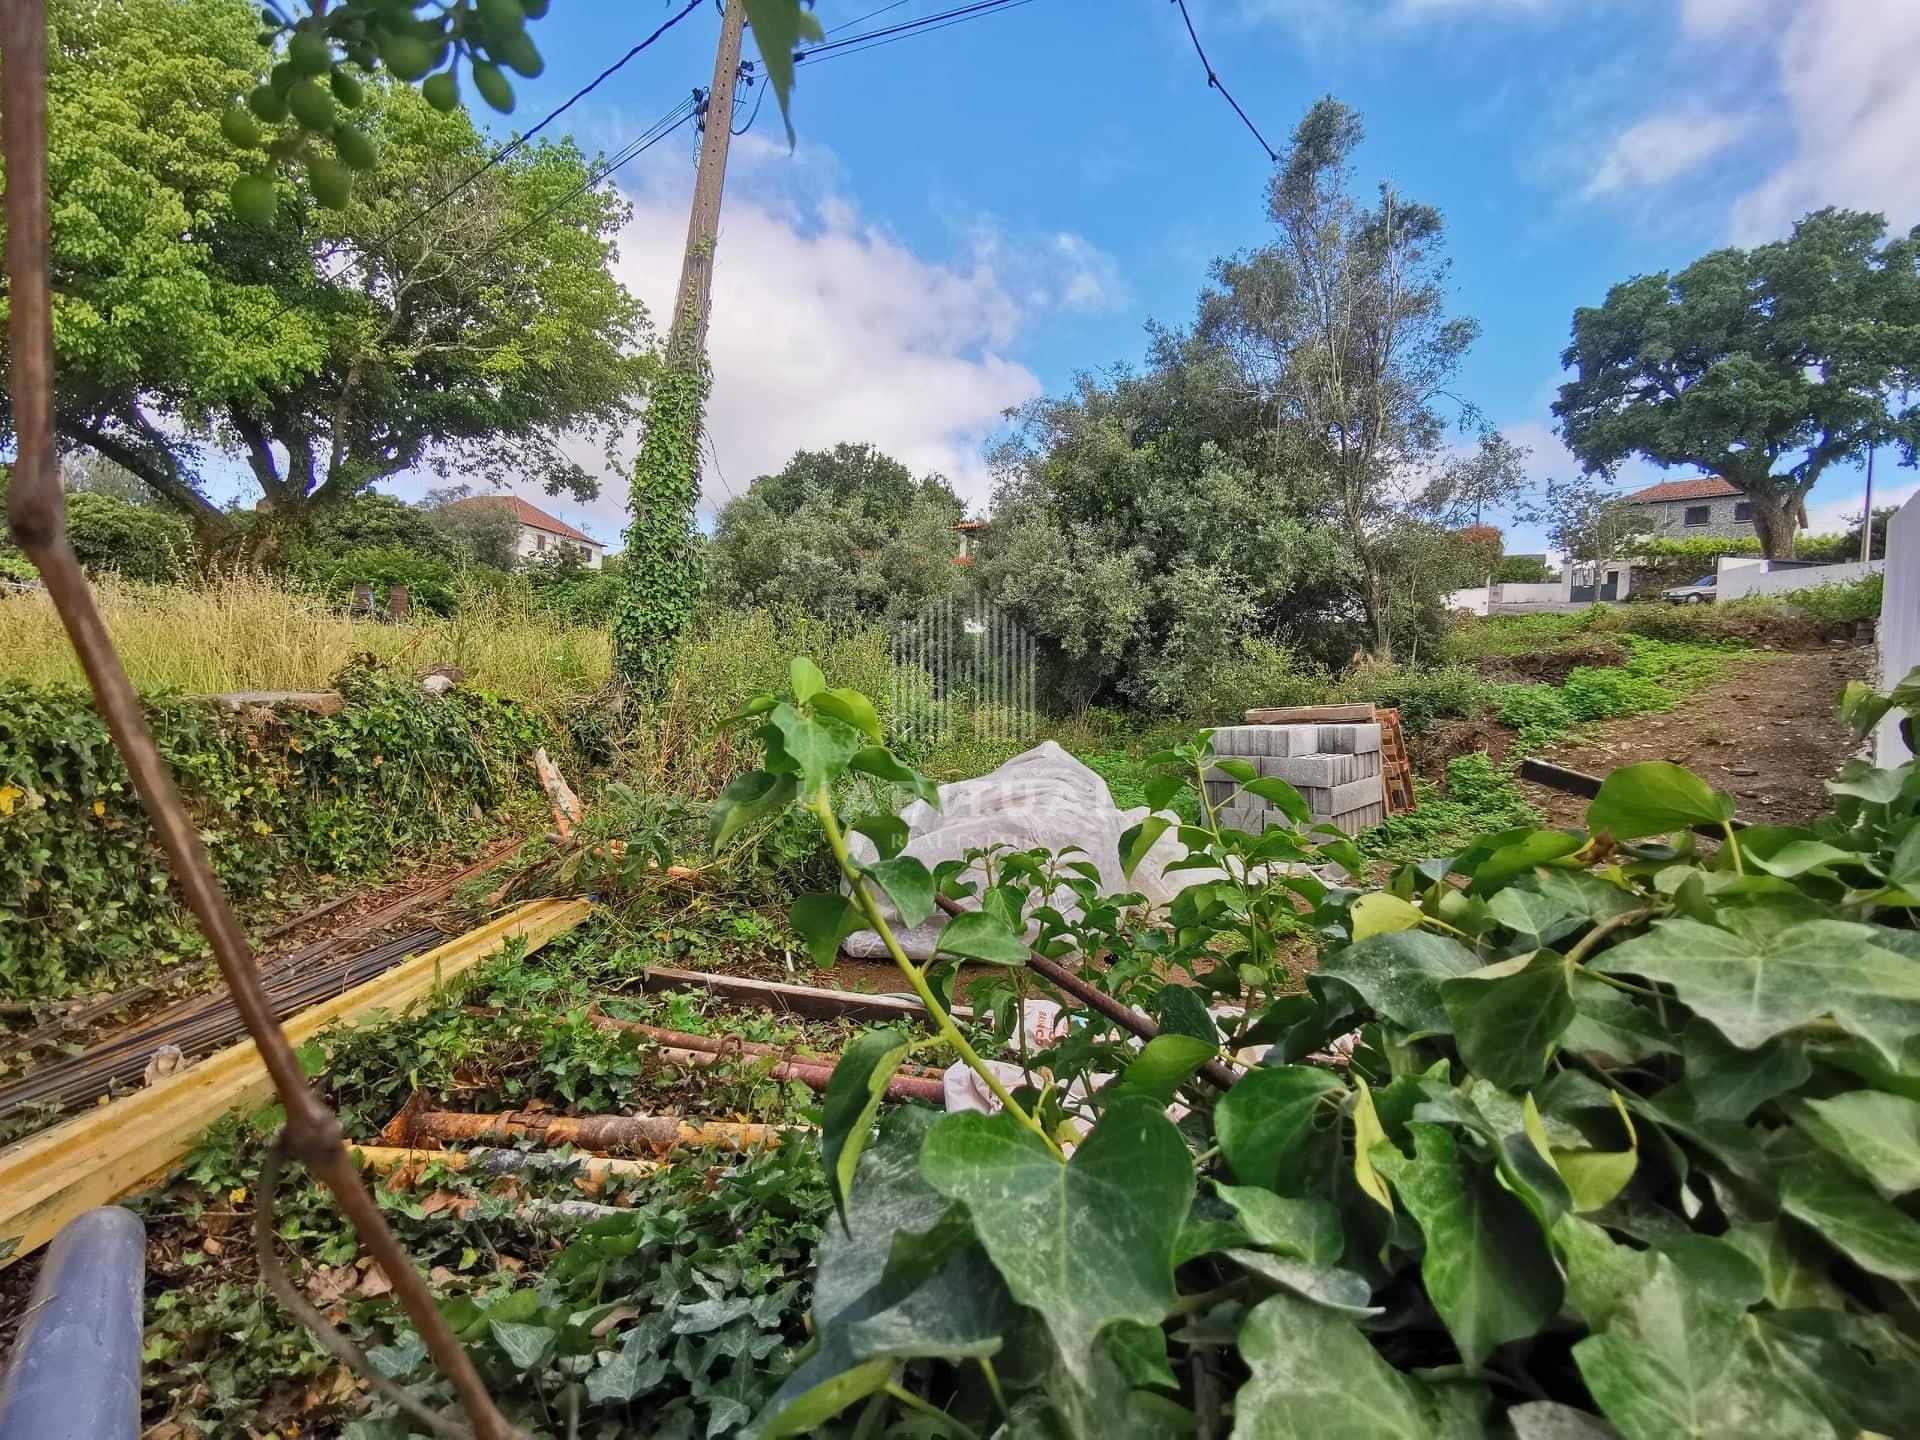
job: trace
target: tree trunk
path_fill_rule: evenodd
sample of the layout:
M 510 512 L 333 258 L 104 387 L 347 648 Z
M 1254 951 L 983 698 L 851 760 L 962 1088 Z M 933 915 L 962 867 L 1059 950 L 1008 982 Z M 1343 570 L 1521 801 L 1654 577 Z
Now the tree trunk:
M 1784 504 L 1775 499 L 1750 492 L 1754 526 L 1762 547 L 1762 555 L 1768 559 L 1791 559 L 1795 557 L 1796 517 L 1797 500 L 1790 500 Z
M 1375 658 L 1383 663 L 1392 664 L 1394 657 L 1389 613 L 1390 605 L 1384 577 L 1370 559 L 1363 557 L 1362 562 L 1366 576 L 1368 618 L 1373 628 L 1375 640 L 1374 649 Z

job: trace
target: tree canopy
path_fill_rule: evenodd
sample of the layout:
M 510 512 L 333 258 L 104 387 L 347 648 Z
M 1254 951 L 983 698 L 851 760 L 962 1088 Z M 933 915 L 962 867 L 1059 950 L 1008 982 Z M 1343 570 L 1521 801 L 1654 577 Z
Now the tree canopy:
M 1562 364 L 1574 373 L 1553 407 L 1567 444 L 1590 471 L 1603 471 L 1636 453 L 1662 466 L 1687 466 L 1723 476 L 1749 498 L 1765 555 L 1792 556 L 1806 496 L 1829 466 L 1856 459 L 1872 447 L 1896 443 L 1910 465 L 1920 438 L 1920 409 L 1905 394 L 1920 382 L 1920 229 L 1890 240 L 1881 215 L 1826 208 L 1801 220 L 1789 238 L 1749 250 L 1719 249 L 1677 272 L 1640 276 L 1613 287 L 1602 306 L 1577 309 Z
M 227 193 L 247 157 L 221 136 L 219 115 L 264 76 L 273 54 L 257 42 L 258 17 L 243 0 L 131 0 L 119 6 L 56 0 L 49 83 L 57 408 L 62 438 L 101 453 L 138 476 L 156 496 L 216 530 L 226 521 L 203 493 L 196 455 L 208 443 L 244 457 L 275 516 L 294 521 L 412 466 L 492 480 L 538 478 L 550 489 L 591 496 L 598 482 L 560 442 L 609 443 L 632 422 L 650 363 L 646 315 L 609 271 L 624 203 L 588 187 L 589 166 L 570 142 L 528 144 L 494 165 L 455 198 L 428 206 L 487 162 L 490 147 L 463 111 L 442 114 L 410 87 L 375 79 L 355 115 L 380 152 L 343 211 L 325 210 L 284 175 L 274 221 L 264 229 L 236 218 Z

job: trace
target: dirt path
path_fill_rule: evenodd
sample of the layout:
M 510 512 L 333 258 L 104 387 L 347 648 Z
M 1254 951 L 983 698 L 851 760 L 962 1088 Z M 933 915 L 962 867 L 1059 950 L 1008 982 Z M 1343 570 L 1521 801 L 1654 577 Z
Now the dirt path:
M 1642 761 L 1665 760 L 1681 764 L 1737 798 L 1740 817 L 1752 823 L 1802 824 L 1827 810 L 1830 800 L 1822 785 L 1850 755 L 1854 746 L 1836 718 L 1836 700 L 1849 679 L 1871 679 L 1875 654 L 1871 649 L 1833 647 L 1819 651 L 1754 655 L 1729 666 L 1725 674 L 1707 688 L 1683 699 L 1672 711 L 1602 722 L 1576 741 L 1562 742 L 1540 752 L 1540 758 L 1596 775 Z M 1557 824 L 1581 824 L 1587 801 L 1521 781 L 1522 790 Z

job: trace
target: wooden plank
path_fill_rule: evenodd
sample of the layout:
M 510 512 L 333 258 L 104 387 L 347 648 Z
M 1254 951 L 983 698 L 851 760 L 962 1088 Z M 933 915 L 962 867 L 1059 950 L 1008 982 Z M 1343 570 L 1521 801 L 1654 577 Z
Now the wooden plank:
M 1376 717 L 1376 707 L 1370 703 L 1355 703 L 1302 706 L 1267 709 L 1250 709 L 1245 712 L 1245 721 L 1249 724 L 1336 723 L 1372 723 Z
M 44 1244 L 70 1219 L 88 1209 L 108 1203 L 171 1167 L 209 1126 L 229 1111 L 254 1109 L 272 1097 L 272 1084 L 250 1039 L 219 1052 L 135 1094 L 94 1109 L 0 1151 L 0 1240 L 19 1238 L 12 1253 L 0 1259 L 0 1269 Z M 372 981 L 283 1021 L 289 1040 L 298 1046 L 331 1024 L 379 1012 L 398 1013 L 431 994 L 437 986 L 497 954 L 504 942 L 520 937 L 530 952 L 581 924 L 592 908 L 586 899 L 533 901 L 471 932 L 401 964 Z
M 921 1020 L 926 1014 L 918 999 L 794 985 L 705 972 L 694 972 L 659 966 L 647 968 L 643 984 L 646 990 L 702 991 L 729 1002 L 822 1019 Z M 950 1008 L 955 1019 L 971 1019 L 971 1009 L 963 1005 Z

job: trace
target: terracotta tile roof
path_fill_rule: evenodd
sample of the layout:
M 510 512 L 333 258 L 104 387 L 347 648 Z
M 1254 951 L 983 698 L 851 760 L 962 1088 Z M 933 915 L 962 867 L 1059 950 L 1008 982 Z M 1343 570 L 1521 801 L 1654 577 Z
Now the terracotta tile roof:
M 506 508 L 520 525 L 539 530 L 603 549 L 605 543 L 596 540 L 517 496 L 505 495 L 476 496 L 454 502 L 455 507 L 475 507 Z
M 1716 476 L 1702 476 L 1689 479 L 1659 483 L 1626 496 L 1625 503 L 1641 504 L 1709 499 L 1742 494 L 1739 489 L 1723 478 Z

